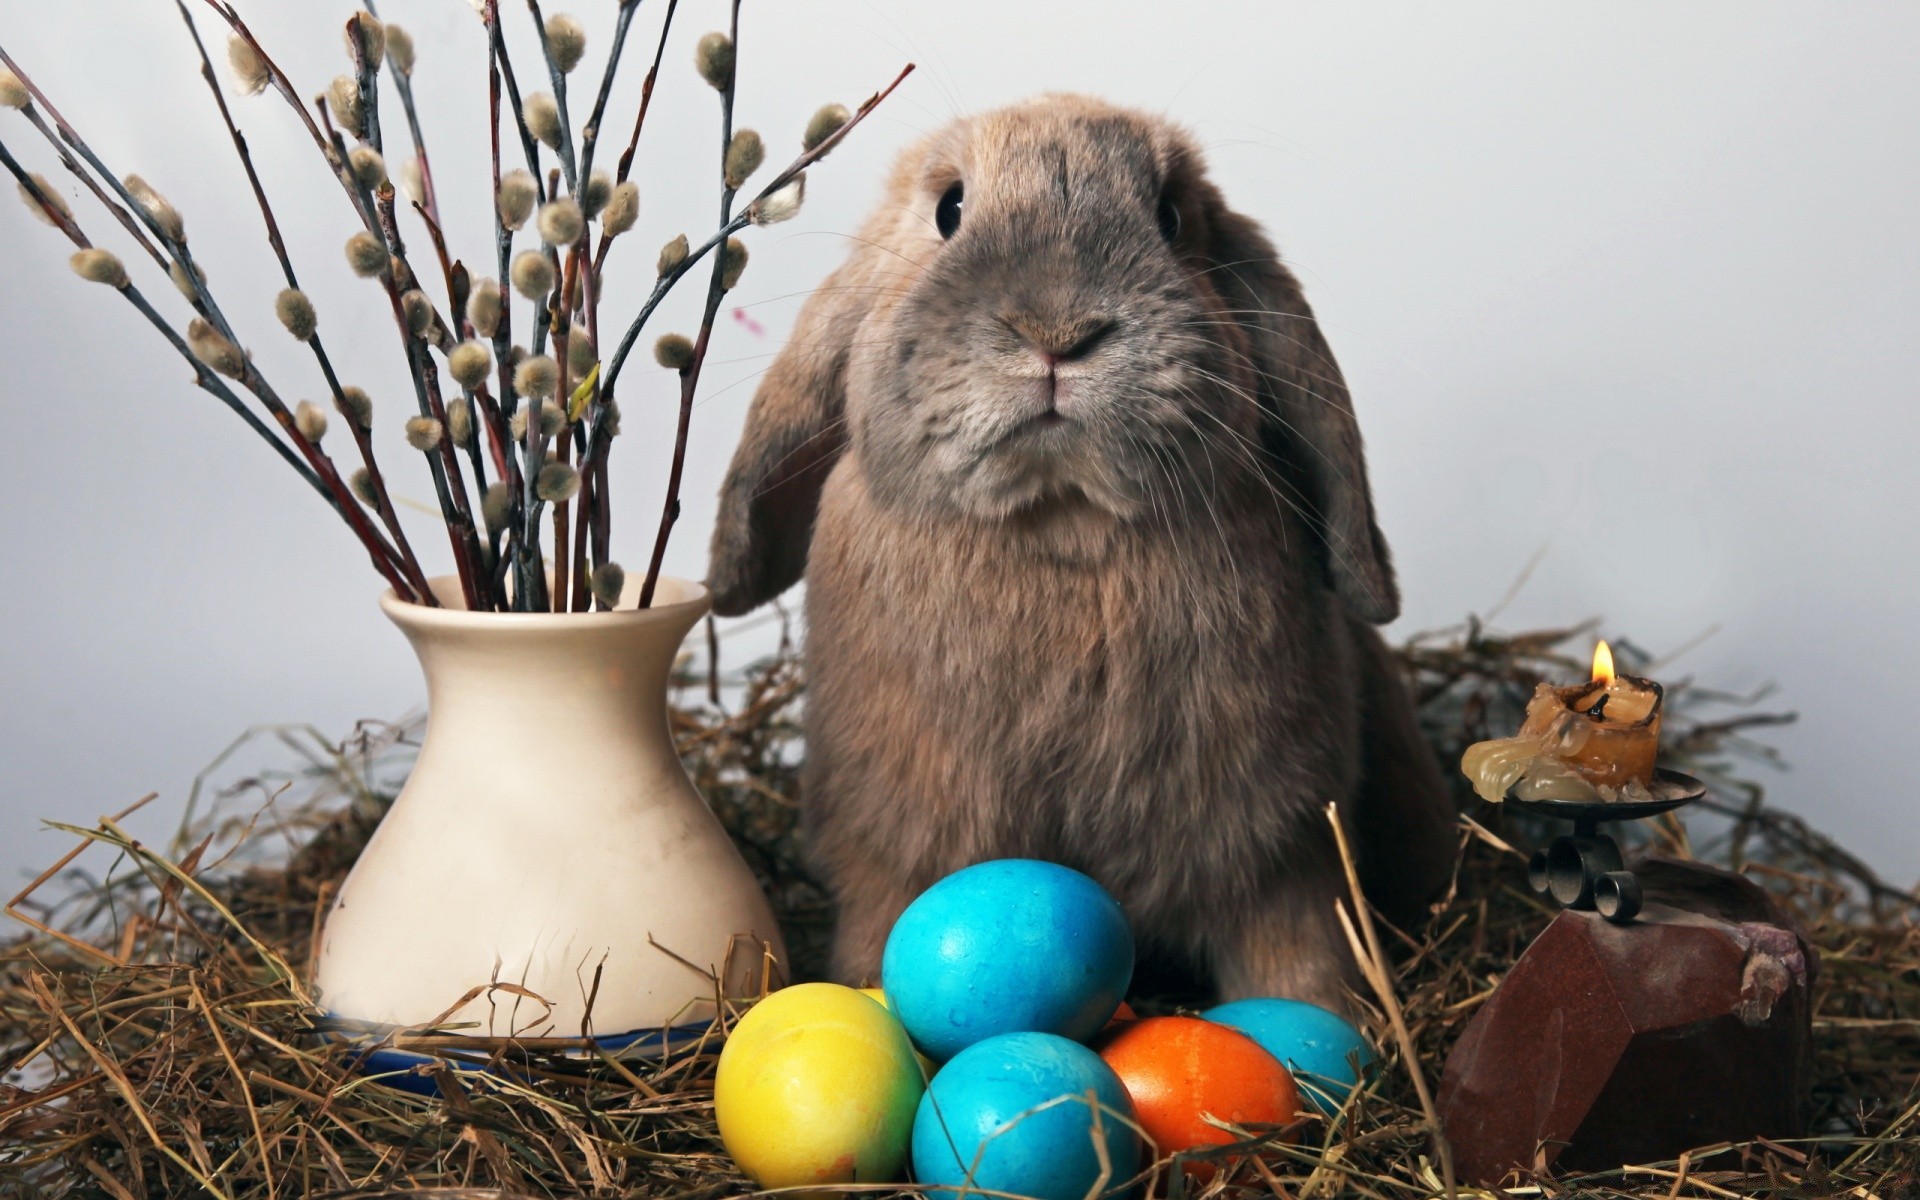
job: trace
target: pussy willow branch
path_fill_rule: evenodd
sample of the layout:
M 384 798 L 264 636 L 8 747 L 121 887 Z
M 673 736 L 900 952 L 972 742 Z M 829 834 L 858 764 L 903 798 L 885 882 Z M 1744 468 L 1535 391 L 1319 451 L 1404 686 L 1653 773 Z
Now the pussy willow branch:
M 618 162 L 615 182 L 625 182 L 628 178 L 655 85 L 679 0 L 669 0 L 654 58 L 642 85 L 641 96 L 630 140 Z M 613 240 L 603 232 L 595 257 L 594 267 L 596 274 L 602 271 Z M 596 142 L 589 145 L 589 153 L 597 141 L 597 127 L 595 133 Z
M 500 23 L 499 0 L 488 0 L 482 17 L 486 22 L 493 61 L 506 88 L 512 116 L 534 181 L 538 202 L 544 205 L 553 191 L 540 169 L 538 145 L 525 121 L 522 101 Z M 529 401 L 523 450 L 522 486 L 519 509 L 521 546 L 530 547 L 535 564 L 539 559 L 541 504 L 534 492 L 544 453 L 538 398 Z M 544 570 L 527 570 L 525 582 L 530 591 L 529 607 L 537 611 L 551 608 Z M 549 307 L 536 305 L 534 333 L 530 339 L 531 353 L 539 354 L 544 346 Z M 506 232 L 502 250 L 501 278 L 504 291 L 508 282 L 511 231 Z
M 606 66 L 587 124 L 582 128 L 579 173 L 580 178 L 589 178 L 600 133 L 601 125 L 619 64 L 624 56 L 624 45 L 632 19 L 639 5 L 639 0 L 621 0 Z M 668 15 L 669 22 L 671 17 L 671 4 Z
M 421 206 L 427 219 L 437 226 L 440 222 L 437 194 L 417 112 L 410 74 L 394 69 L 389 72 L 401 100 L 421 177 Z M 379 12 L 374 0 L 363 0 L 366 10 L 378 18 Z
M 750 224 L 754 206 L 787 184 L 833 149 L 917 68 L 909 62 L 886 88 L 864 101 L 841 129 L 812 150 L 802 154 L 757 193 L 753 202 L 740 213 L 731 217 L 703 243 L 693 249 L 682 263 L 660 278 L 630 325 L 603 373 L 602 390 L 610 396 L 625 361 L 649 318 L 677 281 L 703 257 Z
M 117 288 L 194 369 L 196 384 L 220 399 L 281 455 L 361 537 L 376 568 L 401 595 L 411 590 L 394 565 L 392 553 L 361 515 L 357 523 L 358 506 L 340 485 L 337 474 L 323 467 L 324 455 L 316 463 L 305 462 L 253 412 L 227 384 L 194 354 L 180 334 L 158 313 L 131 281 Z M 1 142 L 0 163 L 14 176 L 39 207 L 78 248 L 87 249 L 93 245 L 73 219 L 61 212 Z M 281 427 L 308 451 L 312 446 L 297 434 L 289 417 Z
M 129 234 L 146 254 L 164 271 L 171 265 L 166 256 L 150 242 L 135 218 L 105 190 L 93 175 L 76 162 L 60 138 L 48 127 L 37 106 L 30 104 L 21 113 L 56 150 L 63 166 L 85 186 Z
M 393 225 L 392 184 L 382 182 L 378 195 L 351 175 L 345 181 L 357 211 L 375 212 L 379 218 L 369 231 L 378 240 L 389 260 L 388 270 L 380 277 L 401 339 L 420 415 L 442 421 L 442 435 L 438 451 L 446 446 L 444 416 L 431 401 L 428 388 L 432 365 L 424 350 L 417 346 L 401 301 L 402 281 L 416 279 L 404 256 L 404 248 Z M 428 463 L 462 588 L 464 602 L 470 610 L 480 608 L 482 595 L 475 577 L 478 566 L 470 546 L 471 521 L 464 521 L 445 467 L 446 453 L 427 452 L 423 456 Z M 329 160 L 347 161 L 348 154 L 343 138 L 333 126 L 324 101 L 315 101 L 332 153 Z
M 566 76 L 553 57 L 543 17 L 538 0 L 527 0 L 543 56 L 547 64 L 559 119 L 560 138 L 556 153 L 560 161 L 570 194 L 579 194 L 580 177 L 577 172 L 572 130 L 568 106 Z
M 694 398 L 716 315 L 725 294 L 726 255 L 724 245 L 713 261 L 702 317 L 690 362 L 680 370 L 681 391 L 674 448 L 670 465 L 665 502 L 637 606 L 644 609 L 651 606 L 667 544 L 680 511 L 680 493 Z M 742 0 L 731 0 L 729 32 L 735 63 L 720 94 L 721 112 L 720 158 L 722 181 L 719 222 L 723 229 L 732 222 L 732 206 L 737 190 L 727 178 L 725 164 L 733 137 L 733 112 L 737 82 L 739 12 Z
M 727 239 L 750 224 L 753 207 L 791 181 L 833 149 L 915 70 L 915 64 L 907 63 L 891 83 L 861 104 L 844 126 L 813 149 L 800 155 L 756 195 L 754 201 L 741 213 L 723 220 L 720 228 L 673 269 L 662 275 L 627 329 L 615 353 L 606 362 L 599 386 L 606 403 L 613 402 L 618 375 L 645 325 L 672 287 L 707 254 L 724 245 Z M 599 420 L 590 428 L 587 461 L 592 462 L 607 451 Z M 661 533 L 669 534 L 677 513 L 678 482 L 669 482 L 670 507 L 663 515 Z M 674 468 L 684 462 L 684 438 L 677 435 Z M 707 325 L 703 325 L 703 336 L 696 344 L 696 364 L 704 359 Z M 664 541 L 657 535 L 651 563 L 663 561 Z M 690 418 L 688 394 L 683 377 L 683 421 Z M 649 580 L 657 579 L 656 567 L 650 565 Z M 642 606 L 650 605 L 650 593 L 643 595 Z M 677 468 L 669 477 L 677 481 Z M 723 259 L 716 263 L 716 275 Z
M 572 608 L 579 612 L 588 606 L 590 587 L 588 557 L 590 540 L 594 567 L 606 562 L 608 536 L 604 461 L 589 459 L 587 438 L 580 439 L 581 486 L 574 516 L 575 543 L 573 553 L 575 573 Z M 579 178 L 590 179 L 601 126 L 617 71 L 624 56 L 624 46 L 639 0 L 621 0 L 605 67 L 591 113 L 581 135 Z M 583 304 L 589 339 L 597 357 L 599 349 L 598 282 L 599 261 L 596 257 L 583 277 Z M 600 392 L 597 381 L 589 400 L 591 416 L 597 420 L 600 407 Z M 603 245 L 610 240 L 602 231 Z M 651 89 L 651 73 L 646 86 Z
M 424 454 L 432 471 L 459 571 L 465 600 L 470 610 L 490 609 L 478 541 L 457 456 L 448 429 L 445 409 L 438 389 L 438 375 L 425 340 L 412 332 L 401 298 L 401 285 L 390 269 L 384 283 L 415 386 L 419 412 L 439 422 L 440 434 L 435 449 Z M 404 265 L 405 259 L 394 211 L 394 191 L 390 182 L 381 183 L 375 204 L 381 218 L 381 233 L 390 254 Z M 410 268 L 407 275 L 417 282 Z
M 552 458 L 563 465 L 570 459 L 570 364 L 571 318 L 578 281 L 580 252 L 578 245 L 570 249 L 564 267 L 560 265 L 559 246 L 548 251 L 555 262 L 558 285 L 549 303 L 548 327 L 554 331 L 554 355 L 558 368 L 555 398 L 561 410 L 560 428 L 553 439 Z M 555 59 L 538 0 L 527 0 L 554 92 L 560 132 L 558 152 L 570 194 L 578 198 L 581 185 L 575 162 L 572 129 L 567 102 L 566 76 Z M 558 613 L 572 608 L 571 573 L 576 570 L 569 542 L 570 509 L 566 500 L 555 503 L 552 517 L 554 578 L 551 608 Z M 535 330 L 534 353 L 540 352 L 539 329 Z M 585 244 L 584 228 L 579 242 Z
M 534 179 L 538 203 L 544 203 L 550 198 L 539 161 L 539 144 L 525 124 L 522 98 L 506 47 L 498 10 L 499 0 L 487 0 L 486 12 L 482 14 L 488 31 L 491 55 L 501 74 L 509 106 L 522 146 L 528 170 Z
M 487 23 L 489 47 L 489 135 L 492 191 L 499 287 L 502 291 L 501 315 L 493 335 L 493 349 L 501 399 L 500 423 L 495 434 L 506 450 L 511 504 L 503 531 L 497 537 L 505 537 L 504 553 L 510 554 L 514 573 L 513 608 L 522 612 L 530 609 L 545 578 L 538 545 L 528 546 L 525 539 L 525 489 L 519 449 L 510 436 L 510 419 L 518 403 L 512 386 L 510 285 L 509 280 L 512 233 L 506 226 L 497 202 L 501 178 L 501 119 L 502 75 L 494 49 L 493 27 L 497 19 L 496 3 L 491 3 L 483 16 Z
M 345 399 L 344 392 L 317 330 L 306 340 L 329 387 L 336 408 L 355 441 L 375 502 L 375 507 L 397 550 L 398 565 L 406 576 L 418 604 L 437 605 L 423 571 L 399 521 L 373 451 L 370 431 L 363 427 Z M 300 287 L 280 229 L 255 166 L 246 140 L 234 119 L 202 39 L 185 0 L 175 0 L 177 8 L 189 32 L 201 62 L 201 74 L 212 95 L 245 172 L 266 227 L 267 238 L 289 288 Z
M 106 204 L 125 225 L 127 211 L 138 218 L 181 266 L 195 293 L 188 299 L 199 315 L 208 320 L 225 336 L 238 343 L 231 327 L 215 304 L 185 242 L 174 242 L 84 140 L 4 49 L 0 47 L 0 61 L 20 79 L 38 105 L 52 120 L 59 133 L 57 141 L 42 122 L 35 121 L 36 128 L 59 150 L 68 169 L 86 178 L 65 154 L 65 147 L 69 146 L 80 155 L 119 197 L 125 210 Z M 99 195 L 98 184 L 89 179 L 89 188 Z
M 481 608 L 485 593 L 471 519 L 464 506 L 465 496 L 450 489 L 445 464 L 452 462 L 454 480 L 459 478 L 457 463 L 444 432 L 444 412 L 436 412 L 430 398 L 428 374 L 434 371 L 429 357 L 419 348 L 406 320 L 394 271 L 390 269 L 382 278 L 405 349 L 421 413 L 442 421 L 441 455 L 437 461 L 431 453 L 428 458 L 468 608 Z M 392 224 L 391 183 L 381 185 L 387 203 L 384 213 L 365 187 L 359 184 L 348 165 L 346 148 L 337 131 L 333 130 L 324 103 L 318 106 L 327 132 L 308 115 L 288 77 L 266 52 L 229 2 L 206 1 L 258 55 L 274 88 L 298 114 L 341 183 L 367 231 L 381 242 L 391 259 L 399 263 L 406 279 L 417 279 Z M 379 142 L 378 109 L 366 98 L 374 65 L 364 56 L 355 18 L 350 19 L 348 44 L 355 64 L 362 98 L 365 140 L 377 148 Z
M 59 151 L 70 169 L 86 178 L 61 145 L 71 145 L 125 201 L 127 212 L 121 210 L 89 179 L 90 190 L 137 235 L 128 212 L 136 213 L 159 240 L 195 290 L 195 309 L 212 321 L 235 346 L 240 344 L 189 255 L 184 241 L 173 238 L 49 102 L 14 60 L 0 51 L 0 57 L 54 120 L 60 131 L 58 140 L 35 113 L 34 125 Z M 239 382 L 261 402 L 308 464 L 336 510 L 362 542 L 375 564 L 403 596 L 413 591 L 411 586 L 398 578 L 400 559 L 396 550 L 369 524 L 326 453 L 299 432 L 291 413 L 249 357 L 243 360 Z

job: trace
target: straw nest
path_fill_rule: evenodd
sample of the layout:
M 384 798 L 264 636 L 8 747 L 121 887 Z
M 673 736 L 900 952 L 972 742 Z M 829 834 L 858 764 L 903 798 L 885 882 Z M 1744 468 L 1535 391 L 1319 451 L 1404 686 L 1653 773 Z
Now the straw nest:
M 12 909 L 34 927 L 0 951 L 0 1196 L 241 1197 L 435 1195 L 722 1197 L 751 1191 L 722 1150 L 711 1113 L 712 1052 L 669 1063 L 558 1058 L 509 1045 L 492 1049 L 500 1074 L 435 1072 L 444 1095 L 427 1099 L 356 1075 L 351 1057 L 319 1039 L 303 985 L 317 921 L 403 773 L 417 725 L 366 725 L 337 745 L 309 731 L 273 730 L 238 744 L 260 755 L 259 737 L 275 737 L 304 756 L 305 769 L 200 790 L 171 846 L 142 844 L 116 818 L 70 829 L 87 853 L 51 872 Z M 1637 830 L 1647 848 L 1714 860 L 1743 870 L 1790 905 L 1825 958 L 1815 1005 L 1816 1073 L 1813 1132 L 1807 1140 L 1701 1149 L 1682 1162 L 1651 1163 L 1601 1175 L 1534 1179 L 1520 1193 L 1553 1196 L 1918 1196 L 1920 1185 L 1920 905 L 1793 816 L 1764 806 L 1760 787 L 1743 779 L 1767 754 L 1747 733 L 1781 717 L 1685 681 L 1670 690 L 1668 761 L 1710 780 L 1714 797 L 1685 824 L 1666 818 Z M 1406 1197 L 1441 1195 L 1446 1188 L 1412 1075 L 1434 1079 L 1454 1038 L 1551 913 L 1525 889 L 1520 851 L 1542 832 L 1475 805 L 1461 828 L 1465 852 L 1456 887 L 1425 930 L 1394 943 L 1396 990 L 1417 1064 L 1382 1025 L 1373 1030 L 1387 1060 L 1378 1082 L 1336 1117 L 1279 1133 L 1250 1130 L 1267 1152 L 1207 1185 L 1209 1194 Z M 676 727 L 687 763 L 781 910 L 798 973 L 818 972 L 832 910 L 794 841 L 801 663 L 785 651 L 739 674 L 722 709 L 688 678 Z M 1470 740 L 1512 729 L 1536 679 L 1580 671 L 1586 628 L 1501 637 L 1475 624 L 1412 641 L 1403 651 L 1435 749 L 1450 762 Z

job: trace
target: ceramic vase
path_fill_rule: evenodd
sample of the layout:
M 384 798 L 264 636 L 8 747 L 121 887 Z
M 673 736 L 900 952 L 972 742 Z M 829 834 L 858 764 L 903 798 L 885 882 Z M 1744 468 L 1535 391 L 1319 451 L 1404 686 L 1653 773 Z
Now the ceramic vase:
M 320 1004 L 342 1025 L 377 1030 L 435 1023 L 454 1032 L 489 1037 L 593 1037 L 614 1046 L 708 1024 L 716 994 L 757 995 L 770 965 L 776 979 L 785 954 L 770 906 L 745 863 L 683 769 L 670 737 L 666 707 L 668 676 L 683 638 L 708 609 L 707 592 L 699 584 L 662 577 L 652 607 L 582 615 L 465 612 L 456 579 L 433 580 L 442 608 L 382 596 L 381 607 L 410 641 L 425 673 L 428 695 L 427 731 L 414 770 L 343 884 L 322 930 L 313 977 Z

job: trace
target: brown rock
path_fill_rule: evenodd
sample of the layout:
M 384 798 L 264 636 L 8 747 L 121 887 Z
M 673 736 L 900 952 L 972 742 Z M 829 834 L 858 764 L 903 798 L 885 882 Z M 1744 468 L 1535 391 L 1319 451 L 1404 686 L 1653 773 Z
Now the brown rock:
M 1591 911 L 1563 911 L 1536 940 L 1462 1034 L 1444 1069 L 1439 1104 L 1461 1178 L 1492 1187 L 1511 1172 L 1545 1168 L 1595 1170 L 1675 1158 L 1683 1150 L 1717 1142 L 1798 1136 L 1804 1130 L 1808 1100 L 1812 951 L 1771 899 L 1749 880 L 1697 864 L 1655 860 L 1637 868 L 1648 898 L 1640 920 L 1614 926 Z

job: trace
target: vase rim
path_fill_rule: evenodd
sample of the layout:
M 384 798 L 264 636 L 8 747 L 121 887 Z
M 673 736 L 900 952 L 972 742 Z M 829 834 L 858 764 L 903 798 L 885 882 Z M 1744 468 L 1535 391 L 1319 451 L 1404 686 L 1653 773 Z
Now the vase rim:
M 396 623 L 449 629 L 510 628 L 526 630 L 580 629 L 588 625 L 604 629 L 696 620 L 709 606 L 709 591 L 703 583 L 663 574 L 658 578 L 654 605 L 648 608 L 623 607 L 609 612 L 593 611 L 578 613 L 473 611 L 445 605 L 445 601 L 461 602 L 462 594 L 458 575 L 429 576 L 427 583 L 444 605 L 432 607 L 400 598 L 391 587 L 379 595 L 380 608 Z M 641 580 L 630 580 L 621 602 L 636 603 Z

